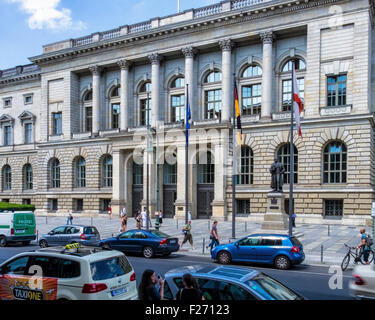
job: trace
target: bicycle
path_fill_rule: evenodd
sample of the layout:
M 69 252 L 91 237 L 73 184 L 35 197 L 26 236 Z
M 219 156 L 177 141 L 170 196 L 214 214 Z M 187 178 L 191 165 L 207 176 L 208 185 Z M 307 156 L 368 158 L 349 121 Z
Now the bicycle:
M 364 260 L 364 253 L 362 249 L 358 254 L 358 249 L 355 247 L 351 247 L 346 244 L 343 244 L 348 248 L 348 252 L 343 259 L 341 266 L 342 271 L 345 271 L 347 268 L 350 262 L 350 260 L 351 256 L 354 260 L 354 264 L 356 264 L 359 262 L 362 264 L 366 264 L 366 262 Z M 372 250 L 369 251 L 368 262 L 372 263 L 371 262 L 373 261 L 374 257 L 374 251 Z M 355 249 L 356 250 L 355 252 L 351 251 Z

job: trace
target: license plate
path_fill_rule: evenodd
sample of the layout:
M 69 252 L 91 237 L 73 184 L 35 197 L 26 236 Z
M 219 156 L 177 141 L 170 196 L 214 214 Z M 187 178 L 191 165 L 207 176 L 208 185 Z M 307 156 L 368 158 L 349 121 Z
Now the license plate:
M 121 288 L 111 291 L 112 296 L 116 296 L 126 293 L 127 290 L 126 287 L 122 287 L 124 288 Z
M 25 233 L 25 230 L 23 229 L 19 229 L 17 230 L 16 228 L 15 232 L 18 233 Z
M 176 240 L 170 240 L 169 244 L 170 243 L 171 244 L 175 244 L 176 242 Z

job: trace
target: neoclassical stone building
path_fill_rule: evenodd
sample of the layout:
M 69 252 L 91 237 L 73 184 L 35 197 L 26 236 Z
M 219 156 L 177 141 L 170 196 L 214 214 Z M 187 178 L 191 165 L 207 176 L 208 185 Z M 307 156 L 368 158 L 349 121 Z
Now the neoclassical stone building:
M 294 182 L 294 206 L 300 222 L 323 223 L 334 218 L 339 223 L 358 225 L 369 223 L 375 183 L 374 124 L 374 61 L 373 57 L 374 0 L 226 0 L 211 6 L 186 11 L 173 15 L 44 46 L 42 55 L 29 58 L 32 64 L 0 71 L 0 124 L 1 136 L 0 159 L 1 181 L 0 200 L 36 204 L 36 214 L 65 215 L 69 208 L 78 214 L 94 216 L 105 213 L 110 203 L 115 214 L 125 205 L 130 215 L 145 205 L 148 193 L 151 212 L 160 208 L 166 217 L 185 217 L 185 141 L 184 130 L 186 84 L 192 112 L 188 172 L 190 209 L 194 218 L 210 217 L 220 220 L 232 219 L 232 131 L 234 73 L 238 88 L 244 138 L 242 147 L 238 150 L 236 196 L 238 218 L 250 221 L 261 221 L 267 207 L 266 196 L 270 189 L 270 167 L 276 155 L 284 163 L 286 170 L 284 190 L 288 201 L 290 137 L 291 61 L 295 59 L 299 88 L 305 104 L 302 120 L 303 137 L 294 136 L 295 169 Z M 145 189 L 149 167 L 149 192 Z

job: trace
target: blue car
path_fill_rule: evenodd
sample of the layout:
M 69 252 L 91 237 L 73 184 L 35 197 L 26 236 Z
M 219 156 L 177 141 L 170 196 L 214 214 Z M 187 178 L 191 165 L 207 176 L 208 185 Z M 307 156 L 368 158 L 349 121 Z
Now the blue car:
M 239 240 L 229 244 L 225 244 L 215 247 L 211 254 L 212 258 L 222 264 L 228 264 L 233 261 L 269 264 L 273 265 L 278 269 L 287 270 L 293 265 L 301 264 L 304 261 L 305 257 L 302 244 L 296 237 L 289 237 L 288 235 L 272 234 L 254 234 L 245 237 Z
M 305 300 L 303 296 L 269 276 L 256 270 L 248 268 L 228 266 L 216 266 L 212 265 L 195 265 L 182 267 L 168 271 L 165 275 L 164 290 L 164 300 L 174 300 L 179 292 L 184 286 L 182 280 L 183 275 L 186 273 L 192 274 L 206 301 L 249 300 Z
M 167 256 L 174 252 L 178 251 L 180 246 L 176 237 L 171 237 L 164 233 L 157 230 L 148 230 L 150 231 L 136 229 L 127 231 L 120 234 L 115 237 L 110 238 L 100 241 L 99 246 L 109 248 L 127 253 L 141 253 L 146 258 L 151 258 L 158 254 Z

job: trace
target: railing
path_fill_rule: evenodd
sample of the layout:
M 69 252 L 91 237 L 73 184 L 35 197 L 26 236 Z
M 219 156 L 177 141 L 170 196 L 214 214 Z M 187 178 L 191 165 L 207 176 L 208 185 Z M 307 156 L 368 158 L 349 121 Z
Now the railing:
M 3 78 L 15 76 L 29 73 L 36 72 L 40 71 L 40 67 L 36 65 L 32 64 L 29 65 L 21 66 L 19 66 L 4 70 L 0 70 L 0 78 Z
M 116 28 L 118 29 L 115 29 L 103 32 L 101 35 L 101 39 L 104 40 L 116 38 L 120 36 L 121 29 L 120 28 Z
M 194 10 L 194 19 L 208 16 L 220 13 L 221 11 L 222 13 L 222 5 L 221 3 L 213 5 L 209 6 L 208 6 Z
M 250 6 L 257 5 L 257 4 L 261 4 L 263 3 L 273 1 L 271 0 L 233 0 L 231 6 L 232 10 L 235 10 Z
M 151 29 L 151 23 L 150 21 L 146 21 L 148 22 L 144 22 L 135 24 L 129 26 L 129 33 L 134 33 L 146 31 L 150 29 Z
M 87 36 L 76 39 L 73 40 L 73 47 L 85 45 L 90 44 L 93 42 L 93 37 L 94 36 L 91 35 Z

